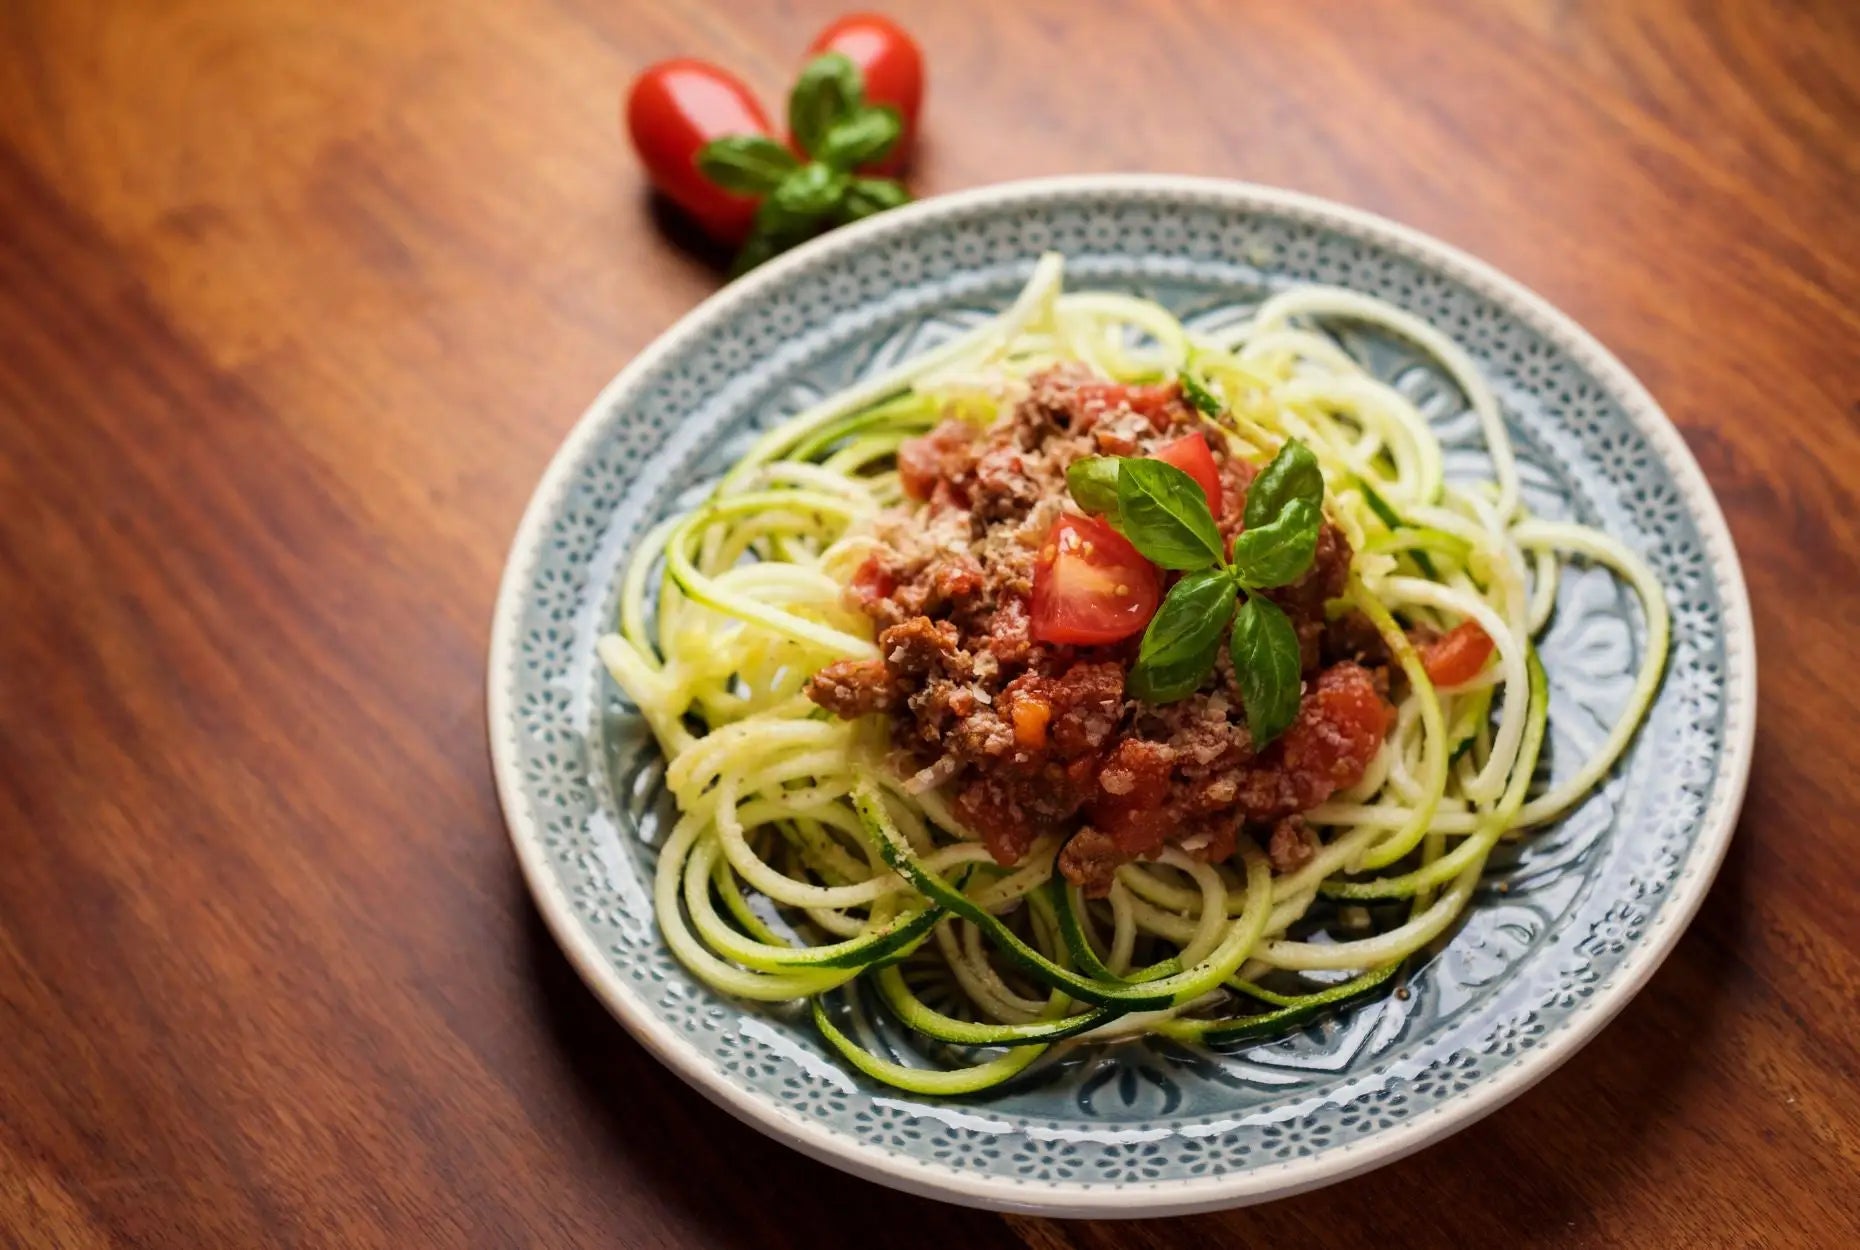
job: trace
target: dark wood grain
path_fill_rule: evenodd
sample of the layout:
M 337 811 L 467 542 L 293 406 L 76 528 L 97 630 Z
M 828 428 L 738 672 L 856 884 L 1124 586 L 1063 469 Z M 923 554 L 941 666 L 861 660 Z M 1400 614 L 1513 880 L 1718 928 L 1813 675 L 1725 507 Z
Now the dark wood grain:
M 575 415 L 617 367 L 719 282 L 715 270 L 660 232 L 614 124 L 619 86 L 649 60 L 689 51 L 733 63 L 772 96 L 832 2 L 493 0 L 318 4 L 305 0 L 21 0 L 0 8 L 0 1233 L 19 1246 L 870 1246 L 1116 1250 L 1183 1245 L 1848 1245 L 1860 1240 L 1860 746 L 1860 685 L 1850 675 L 1860 601 L 1860 9 L 1850 4 L 1575 0 L 898 4 L 933 63 L 920 193 L 1058 171 L 1149 169 L 1232 175 L 1342 198 L 1439 234 L 1524 279 L 1598 333 L 1640 374 L 1678 422 L 1723 500 L 1750 577 L 1762 659 L 1761 738 L 1741 833 L 1700 918 L 1661 973 L 1596 1044 L 1500 1115 L 1370 1178 L 1249 1211 L 1138 1225 L 1004 1218 L 903 1197 L 839 1175 L 741 1128 L 654 1064 L 582 990 L 528 904 L 502 833 L 484 750 L 482 668 L 494 582 L 526 494 Z

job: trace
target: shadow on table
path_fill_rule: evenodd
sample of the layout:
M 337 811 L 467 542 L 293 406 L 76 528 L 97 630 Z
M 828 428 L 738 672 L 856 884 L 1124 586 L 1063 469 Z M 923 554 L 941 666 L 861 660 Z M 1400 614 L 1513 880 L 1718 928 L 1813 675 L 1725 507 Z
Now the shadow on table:
M 837 1246 L 938 1247 L 942 1250 L 984 1250 L 1022 1245 L 996 1217 L 892 1191 L 825 1166 L 741 1124 L 663 1067 L 618 1024 L 580 980 L 526 896 L 521 913 L 540 1013 L 584 1099 L 603 1122 L 614 1150 L 633 1174 L 625 1183 L 649 1188 L 666 1209 L 655 1218 L 669 1224 L 667 1244 L 830 1249 Z
M 662 238 L 684 256 L 712 270 L 720 277 L 727 274 L 734 256 L 735 248 L 710 238 L 685 214 L 661 194 L 653 192 L 646 195 L 648 214 Z

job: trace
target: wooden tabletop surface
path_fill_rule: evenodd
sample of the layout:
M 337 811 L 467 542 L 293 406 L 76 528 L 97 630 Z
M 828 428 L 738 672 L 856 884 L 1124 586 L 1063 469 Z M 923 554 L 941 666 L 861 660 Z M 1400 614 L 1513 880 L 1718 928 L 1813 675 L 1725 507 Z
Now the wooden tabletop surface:
M 550 941 L 522 886 L 491 789 L 482 678 L 494 586 L 527 493 L 579 411 L 621 364 L 720 283 L 716 269 L 666 240 L 614 123 L 620 88 L 646 62 L 684 52 L 726 61 L 774 97 L 834 0 L 402 0 L 17 0 L 0 7 L 0 1187 L 0 1243 L 27 1246 L 716 1246 L 1112 1250 L 1174 1246 L 1832 1246 L 1860 1244 L 1860 684 L 1850 674 L 1860 626 L 1860 5 L 1679 0 L 898 3 L 932 63 L 919 193 L 1064 171 L 1159 170 L 1235 176 L 1340 198 L 1445 237 L 1538 289 L 1609 343 L 1668 408 L 1722 499 L 1748 572 L 1761 649 L 1761 736 L 1740 834 L 1699 919 L 1649 986 L 1592 1047 L 1497 1116 L 1374 1176 L 1260 1208 L 1171 1222 L 1082 1224 L 998 1216 L 901 1196 L 833 1172 L 743 1128 L 660 1068 L 596 1004 Z

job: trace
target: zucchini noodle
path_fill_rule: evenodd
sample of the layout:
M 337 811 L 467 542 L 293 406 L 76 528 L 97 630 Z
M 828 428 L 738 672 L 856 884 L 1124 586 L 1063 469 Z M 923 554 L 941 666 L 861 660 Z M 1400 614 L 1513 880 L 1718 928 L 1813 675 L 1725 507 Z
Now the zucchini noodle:
M 1641 558 L 1592 528 L 1530 517 L 1498 402 L 1465 351 L 1430 324 L 1353 291 L 1303 287 L 1272 296 L 1246 324 L 1203 338 L 1158 304 L 1118 293 L 1061 293 L 1062 259 L 1050 254 L 1005 313 L 806 410 L 765 432 L 700 506 L 649 531 L 621 576 L 615 632 L 599 640 L 599 657 L 658 738 L 681 815 L 658 854 L 653 904 L 668 947 L 691 973 L 720 992 L 755 1001 L 807 1000 L 822 1038 L 868 1077 L 919 1094 L 956 1096 L 991 1088 L 1076 1045 L 1152 1033 L 1207 1046 L 1273 1035 L 1399 980 L 1398 970 L 1452 932 L 1502 837 L 1564 816 L 1611 773 L 1652 704 L 1664 667 L 1671 628 L 1662 589 Z M 1058 837 L 1043 836 L 1016 867 L 1001 867 L 955 815 L 935 765 L 907 778 L 890 772 L 883 719 L 835 720 L 803 693 L 809 677 L 832 660 L 876 657 L 871 622 L 845 602 L 844 587 L 873 547 L 872 521 L 903 499 L 894 459 L 900 445 L 953 411 L 984 423 L 1005 412 L 1025 379 L 1063 362 L 1083 362 L 1117 383 L 1163 383 L 1188 370 L 1223 410 L 1205 423 L 1234 456 L 1262 463 L 1292 436 L 1312 449 L 1325 480 L 1325 511 L 1356 552 L 1338 612 L 1357 610 L 1375 626 L 1390 654 L 1397 715 L 1362 779 L 1304 815 L 1320 839 L 1308 864 L 1280 875 L 1243 830 L 1231 861 L 1205 864 L 1177 847 L 1117 868 L 1106 897 L 1091 900 L 1057 873 Z M 1532 794 L 1549 720 L 1549 685 L 1533 641 L 1553 616 L 1562 560 L 1573 557 L 1612 571 L 1638 598 L 1645 634 L 1631 691 L 1600 747 L 1558 784 Z M 1400 391 L 1368 374 L 1323 328 L 1337 321 L 1366 325 L 1422 349 L 1457 388 L 1482 429 L 1494 476 L 1487 482 L 1451 482 L 1429 421 Z M 1437 689 L 1411 636 L 1471 621 L 1495 644 L 1476 677 Z

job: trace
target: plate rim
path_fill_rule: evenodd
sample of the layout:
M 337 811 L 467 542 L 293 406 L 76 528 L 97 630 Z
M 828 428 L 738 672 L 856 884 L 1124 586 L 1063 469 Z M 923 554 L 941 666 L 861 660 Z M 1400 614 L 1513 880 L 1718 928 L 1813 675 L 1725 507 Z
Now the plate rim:
M 1738 553 L 1716 496 L 1675 425 L 1639 380 L 1587 330 L 1524 284 L 1451 244 L 1378 214 L 1317 196 L 1238 180 L 1182 175 L 1128 173 L 1062 176 L 1009 181 L 925 199 L 824 235 L 711 294 L 661 332 L 603 387 L 553 454 L 529 499 L 508 550 L 494 605 L 487 659 L 487 729 L 498 804 L 525 883 L 550 933 L 588 988 L 654 1058 L 740 1121 L 833 1167 L 910 1193 L 996 1210 L 1090 1218 L 1155 1217 L 1221 1209 L 1290 1196 L 1392 1163 L 1485 1117 L 1532 1087 L 1580 1050 L 1633 999 L 1663 963 L 1699 909 L 1721 865 L 1741 812 L 1754 751 L 1757 667 L 1752 611 Z M 1603 382 L 1673 475 L 1682 501 L 1697 525 L 1721 597 L 1726 657 L 1725 754 L 1694 850 L 1655 922 L 1628 951 L 1612 982 L 1573 1010 L 1554 1038 L 1434 1109 L 1345 1148 L 1230 1174 L 1136 1185 L 1011 1181 L 868 1150 L 725 1079 L 639 1003 L 579 921 L 561 884 L 550 870 L 541 837 L 522 806 L 520 772 L 502 729 L 512 722 L 502 677 L 516 662 L 516 627 L 526 595 L 525 578 L 548 514 L 611 408 L 667 355 L 814 260 L 858 248 L 920 222 L 1005 202 L 1137 193 L 1223 199 L 1238 210 L 1292 213 L 1389 244 L 1444 270 L 1528 320 Z

